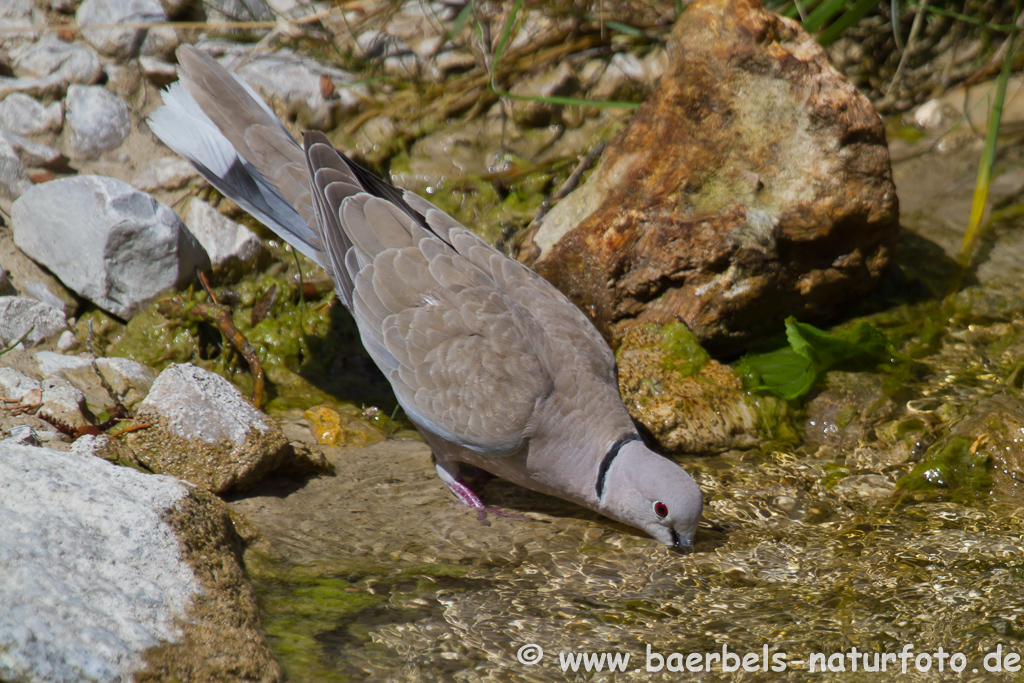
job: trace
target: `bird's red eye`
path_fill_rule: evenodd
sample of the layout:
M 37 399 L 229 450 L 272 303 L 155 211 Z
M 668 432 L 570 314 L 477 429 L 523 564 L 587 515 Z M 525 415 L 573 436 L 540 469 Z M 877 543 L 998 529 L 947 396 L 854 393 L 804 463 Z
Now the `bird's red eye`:
M 660 501 L 656 501 L 653 505 L 654 512 L 658 517 L 665 518 L 668 514 L 668 509 L 666 505 Z

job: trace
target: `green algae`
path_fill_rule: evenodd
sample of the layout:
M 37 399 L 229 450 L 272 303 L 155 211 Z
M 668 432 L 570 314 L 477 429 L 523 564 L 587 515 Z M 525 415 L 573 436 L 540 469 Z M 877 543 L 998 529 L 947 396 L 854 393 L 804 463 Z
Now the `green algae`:
M 352 317 L 334 302 L 333 295 L 308 301 L 295 278 L 264 275 L 213 290 L 219 302 L 229 306 L 233 324 L 255 349 L 261 361 L 267 382 L 265 409 L 273 413 L 325 403 L 349 412 L 382 405 L 379 411 L 389 416 L 396 404 L 389 386 L 363 349 Z M 119 328 L 96 311 L 88 319 L 101 321 L 104 330 L 110 329 L 107 354 L 129 358 L 160 371 L 169 364 L 190 362 L 227 378 L 246 395 L 252 391 L 252 375 L 244 358 L 213 325 L 187 314 L 191 308 L 209 299 L 204 291 L 190 290 L 176 295 L 184 303 L 185 317 L 169 319 L 159 312 L 156 301 Z M 392 432 L 407 428 L 407 424 L 399 418 Z
M 364 678 L 364 672 L 346 666 L 339 652 L 344 648 L 360 645 L 373 648 L 367 626 L 383 613 L 385 622 L 393 624 L 423 619 L 425 607 L 440 589 L 457 590 L 466 588 L 461 581 L 468 571 L 463 567 L 441 564 L 374 565 L 371 560 L 364 563 L 324 562 L 314 565 L 297 566 L 248 550 L 245 557 L 248 574 L 259 592 L 264 629 L 272 650 L 293 681 L 345 681 Z
M 930 449 L 926 453 L 923 460 L 896 482 L 899 488 L 910 491 L 945 489 L 963 489 L 969 491 L 980 491 L 988 489 L 992 483 L 988 471 L 989 454 L 972 450 L 972 440 L 962 436 L 954 436 Z
M 411 187 L 490 244 L 499 243 L 505 236 L 526 227 L 552 190 L 568 173 L 564 161 L 540 167 L 507 152 L 494 160 L 495 170 L 488 174 L 471 173 L 457 177 L 442 177 L 429 187 Z M 403 152 L 391 160 L 392 172 L 413 177 L 410 170 L 411 159 Z
M 664 371 L 674 373 L 681 377 L 690 377 L 698 374 L 710 359 L 710 355 L 703 348 L 696 337 L 683 322 L 675 322 L 658 328 L 664 352 L 663 367 Z

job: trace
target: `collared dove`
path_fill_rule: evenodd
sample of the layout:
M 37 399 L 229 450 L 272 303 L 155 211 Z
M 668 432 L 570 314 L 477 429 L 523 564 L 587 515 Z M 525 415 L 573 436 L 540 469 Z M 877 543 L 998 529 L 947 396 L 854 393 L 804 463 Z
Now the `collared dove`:
M 439 476 L 460 501 L 481 512 L 487 509 L 459 476 L 459 463 L 466 463 L 530 489 L 569 500 L 641 530 L 677 549 L 690 549 L 703 508 L 699 487 L 680 466 L 646 448 L 622 403 L 613 352 L 584 314 L 546 280 L 487 244 L 448 215 L 414 193 L 390 185 L 337 152 L 321 132 L 306 132 L 300 147 L 254 90 L 199 49 L 186 45 L 177 50 L 180 80 L 164 92 L 164 104 L 150 116 L 149 127 L 167 146 L 191 162 L 211 184 L 331 274 L 341 301 L 354 316 L 365 348 L 392 385 L 398 402 L 432 448 Z

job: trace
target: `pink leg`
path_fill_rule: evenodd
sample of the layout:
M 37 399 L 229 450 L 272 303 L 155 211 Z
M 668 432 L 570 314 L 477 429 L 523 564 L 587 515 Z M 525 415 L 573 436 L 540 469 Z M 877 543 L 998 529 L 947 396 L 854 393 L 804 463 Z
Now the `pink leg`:
M 478 497 L 465 483 L 458 474 L 457 464 L 447 466 L 438 461 L 434 464 L 441 479 L 462 503 L 476 510 L 481 523 L 487 526 L 491 526 L 485 517 L 489 513 L 502 517 L 512 518 L 530 521 L 545 521 L 510 513 L 491 507 L 485 506 Z

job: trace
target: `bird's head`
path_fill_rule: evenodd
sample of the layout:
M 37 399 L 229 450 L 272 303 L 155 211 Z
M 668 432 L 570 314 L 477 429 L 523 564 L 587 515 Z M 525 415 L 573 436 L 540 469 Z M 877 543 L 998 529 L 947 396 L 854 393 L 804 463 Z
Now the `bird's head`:
M 701 491 L 689 474 L 678 465 L 650 450 L 639 439 L 623 445 L 605 473 L 604 490 L 601 499 L 601 512 L 612 518 L 642 530 L 663 543 L 683 552 L 691 551 L 703 507 Z

